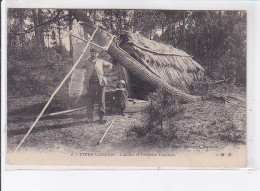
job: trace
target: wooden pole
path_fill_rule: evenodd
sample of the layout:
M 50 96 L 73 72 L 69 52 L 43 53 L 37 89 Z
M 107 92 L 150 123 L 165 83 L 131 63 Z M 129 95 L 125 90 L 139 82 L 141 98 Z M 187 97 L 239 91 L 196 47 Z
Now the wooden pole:
M 88 108 L 85 106 L 83 107 L 78 108 L 67 110 L 61 111 L 48 114 L 47 116 L 46 114 L 46 118 L 48 116 L 55 116 L 63 114 L 72 112 L 82 110 Z
M 76 67 L 79 63 L 87 49 L 91 41 L 95 34 L 98 29 L 98 26 L 93 33 L 87 44 L 84 49 L 82 53 L 75 64 L 74 65 L 69 72 L 65 77 L 58 87 L 56 89 L 51 96 L 49 100 L 44 107 L 41 112 L 38 116 L 37 118 L 24 137 L 16 148 L 14 152 L 15 153 L 17 152 L 25 140 L 37 123 L 49 105 L 56 94 L 60 89 L 62 86 L 72 73 Z
M 102 143 L 103 140 L 109 129 L 110 129 L 114 122 L 114 120 L 112 120 L 112 122 L 110 124 L 101 138 L 97 143 L 98 145 Z

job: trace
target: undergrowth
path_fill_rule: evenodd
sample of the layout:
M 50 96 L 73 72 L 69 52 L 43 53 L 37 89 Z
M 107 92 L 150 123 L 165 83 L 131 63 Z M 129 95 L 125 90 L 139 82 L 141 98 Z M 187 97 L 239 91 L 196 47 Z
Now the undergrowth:
M 160 88 L 156 92 L 148 96 L 150 103 L 148 107 L 144 109 L 142 113 L 143 117 L 143 121 L 138 124 L 133 125 L 127 133 L 128 136 L 134 139 L 138 140 L 147 145 L 156 145 L 160 147 L 204 148 L 209 148 L 222 146 L 228 144 L 244 144 L 246 140 L 246 117 L 245 105 L 237 100 L 232 100 L 227 103 L 209 100 L 204 100 L 200 102 L 192 103 L 182 104 L 174 100 L 174 98 L 165 94 Z
M 13 97 L 28 97 L 40 95 L 44 95 L 48 99 L 54 91 L 58 86 L 65 76 L 69 70 L 71 66 L 71 60 L 61 60 L 60 62 L 54 63 L 51 60 L 47 61 L 45 60 L 40 62 L 38 61 L 19 61 L 10 59 L 8 65 L 8 96 Z M 68 93 L 68 79 L 67 81 L 57 94 L 56 94 L 47 111 L 57 111 L 66 109 L 70 106 L 69 100 Z

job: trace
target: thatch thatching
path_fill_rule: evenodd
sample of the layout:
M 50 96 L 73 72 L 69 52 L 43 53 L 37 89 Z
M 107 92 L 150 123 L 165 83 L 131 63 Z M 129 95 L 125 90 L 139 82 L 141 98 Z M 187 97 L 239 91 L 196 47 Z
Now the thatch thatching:
M 131 32 L 125 32 L 121 38 L 120 47 L 122 48 L 132 56 L 138 61 L 143 64 L 146 68 L 161 78 L 169 84 L 187 93 L 190 93 L 190 88 L 193 82 L 196 81 L 199 76 L 204 74 L 204 68 L 191 58 L 192 57 L 183 51 L 175 48 L 170 45 L 166 45 L 146 38 L 139 34 L 129 33 Z

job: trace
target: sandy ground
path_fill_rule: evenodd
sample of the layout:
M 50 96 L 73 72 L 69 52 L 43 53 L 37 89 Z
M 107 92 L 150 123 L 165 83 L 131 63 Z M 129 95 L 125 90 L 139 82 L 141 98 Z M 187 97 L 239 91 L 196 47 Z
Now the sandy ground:
M 215 151 L 214 156 L 226 150 L 239 153 L 245 156 L 246 148 L 245 144 L 246 126 L 246 94 L 244 90 L 239 89 L 227 93 L 227 95 L 236 97 L 235 99 L 231 98 L 225 103 L 221 103 L 213 101 L 208 101 L 186 104 L 184 112 L 177 115 L 173 120 L 178 130 L 175 132 L 178 138 L 174 140 L 167 147 L 163 144 L 148 144 L 143 139 L 139 139 L 135 136 L 129 136 L 129 129 L 134 125 L 139 126 L 144 117 L 140 111 L 145 107 L 146 103 L 130 104 L 126 110 L 125 116 L 117 115 L 107 115 L 107 124 L 100 124 L 96 122 L 92 124 L 86 124 L 85 121 L 86 110 L 83 110 L 53 117 L 43 117 L 38 123 L 20 148 L 19 152 L 50 152 L 73 153 L 85 152 L 106 153 L 138 153 L 142 152 L 149 153 L 173 153 L 180 156 L 184 153 L 206 153 L 209 151 Z M 47 100 L 45 96 L 33 96 L 25 98 L 9 97 L 8 102 L 8 119 L 7 136 L 8 153 L 12 153 L 31 126 L 43 106 L 41 103 Z M 106 130 L 106 129 L 113 119 L 114 123 L 107 133 L 101 144 L 97 144 Z M 238 143 L 236 140 L 228 141 L 230 139 L 238 139 L 235 137 L 240 137 Z M 220 92 L 220 90 L 216 90 L 216 94 Z M 98 119 L 96 114 L 94 120 Z M 234 135 L 229 133 L 234 131 Z M 225 152 L 226 156 L 229 152 Z
M 119 150 L 124 151 L 130 149 L 131 141 L 126 138 L 126 131 L 133 125 L 139 123 L 141 116 L 140 110 L 144 107 L 146 103 L 136 104 L 135 110 L 138 112 L 133 112 L 133 107 L 127 109 L 125 116 L 115 114 L 106 116 L 107 122 L 106 124 L 102 124 L 98 123 L 97 114 L 94 118 L 94 123 L 90 124 L 85 123 L 85 119 L 86 110 L 77 111 L 72 113 L 51 117 L 44 117 L 39 121 L 22 146 L 21 151 L 35 150 L 42 151 L 46 151 L 65 150 L 69 152 L 82 151 L 97 151 L 101 150 L 107 152 L 111 150 Z M 16 113 L 19 106 L 16 102 L 13 102 L 9 108 L 9 113 L 11 113 L 8 117 L 8 147 L 10 152 L 17 146 L 28 130 L 37 116 L 32 114 L 29 112 L 21 114 L 22 110 Z M 102 144 L 98 145 L 97 144 L 108 127 L 112 120 L 114 120 L 114 122 L 103 140 Z M 23 99 L 23 102 L 19 102 L 21 107 L 25 103 Z M 28 104 L 33 104 L 33 97 Z

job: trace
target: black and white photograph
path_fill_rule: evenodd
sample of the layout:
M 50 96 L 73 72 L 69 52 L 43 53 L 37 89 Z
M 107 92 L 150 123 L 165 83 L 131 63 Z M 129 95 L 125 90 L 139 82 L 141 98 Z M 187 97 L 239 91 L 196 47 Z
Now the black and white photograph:
M 240 168 L 246 167 L 247 138 L 247 10 L 177 10 L 155 9 L 65 9 L 43 8 L 8 8 L 7 13 L 7 165 L 87 166 L 178 167 Z

